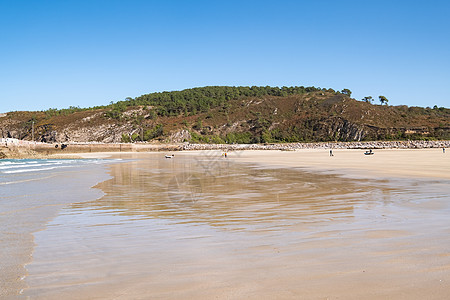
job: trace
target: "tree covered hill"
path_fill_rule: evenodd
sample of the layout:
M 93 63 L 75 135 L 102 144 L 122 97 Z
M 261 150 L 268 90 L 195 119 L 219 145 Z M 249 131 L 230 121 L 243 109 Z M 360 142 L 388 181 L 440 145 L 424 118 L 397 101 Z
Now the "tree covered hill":
M 99 107 L 87 108 L 72 107 L 61 110 L 52 109 L 39 112 L 12 112 L 0 118 L 1 137 L 13 137 L 21 139 L 49 142 L 89 141 L 108 142 L 128 142 L 149 141 L 172 142 L 217 143 L 265 143 L 288 142 L 337 141 L 424 139 L 450 139 L 450 109 L 440 107 L 428 108 L 401 106 L 388 106 L 386 97 L 380 96 L 381 105 L 372 104 L 372 97 L 365 97 L 362 102 L 351 98 L 351 90 L 345 89 L 339 92 L 332 89 L 324 89 L 313 87 L 242 87 L 210 86 L 179 91 L 148 94 Z

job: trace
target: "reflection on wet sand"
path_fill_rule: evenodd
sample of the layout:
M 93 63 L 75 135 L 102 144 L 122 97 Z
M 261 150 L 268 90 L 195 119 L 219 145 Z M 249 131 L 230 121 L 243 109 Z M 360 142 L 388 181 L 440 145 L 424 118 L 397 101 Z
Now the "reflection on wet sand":
M 340 178 L 334 175 L 318 175 L 311 173 L 301 173 L 295 170 L 283 169 L 274 170 L 245 167 L 225 161 L 212 161 L 215 167 L 209 170 L 202 169 L 196 160 L 181 157 L 176 160 L 167 161 L 158 159 L 134 162 L 112 166 L 114 178 L 98 186 L 107 193 L 106 197 L 94 203 L 82 203 L 77 206 L 101 207 L 103 209 L 110 209 L 126 215 L 138 215 L 144 217 L 176 219 L 183 222 L 202 222 L 215 226 L 226 226 L 236 223 L 265 225 L 273 219 L 295 219 L 299 221 L 314 222 L 319 220 L 352 218 L 354 204 L 366 199 L 368 195 L 373 195 L 375 189 L 356 183 L 349 179 Z
M 287 168 L 273 169 L 234 163 L 219 157 L 194 157 L 180 155 L 170 160 L 155 154 L 149 154 L 143 158 L 111 166 L 112 179 L 98 185 L 106 195 L 97 201 L 75 204 L 65 210 L 46 230 L 37 236 L 36 263 L 30 267 L 30 289 L 27 294 L 41 299 L 75 298 L 72 292 L 77 291 L 77 297 L 128 299 L 143 298 L 264 298 L 321 299 L 326 298 L 377 299 L 389 296 L 394 299 L 409 299 L 438 298 L 446 293 L 450 279 L 450 243 L 441 239 L 450 232 L 448 196 L 446 192 L 447 183 L 406 180 L 355 180 L 331 174 L 316 174 Z M 430 200 L 438 204 L 439 209 L 426 206 Z M 435 296 L 429 297 L 432 290 Z

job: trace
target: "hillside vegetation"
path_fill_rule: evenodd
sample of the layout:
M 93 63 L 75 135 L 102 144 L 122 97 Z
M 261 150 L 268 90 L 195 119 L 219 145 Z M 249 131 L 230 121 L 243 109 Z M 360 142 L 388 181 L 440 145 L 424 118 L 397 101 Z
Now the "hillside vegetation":
M 99 107 L 89 108 L 72 107 L 61 110 L 53 109 L 37 112 L 10 112 L 0 118 L 1 137 L 12 137 L 21 139 L 48 142 L 135 142 L 142 141 L 208 143 L 265 143 L 288 142 L 345 141 L 421 139 L 450 139 L 450 109 L 440 107 L 428 108 L 401 106 L 374 105 L 365 97 L 365 101 L 360 101 L 350 98 L 351 91 L 346 89 L 339 92 L 333 90 L 313 87 L 230 87 L 213 86 L 172 92 L 152 93 Z M 379 97 L 386 104 L 388 99 Z

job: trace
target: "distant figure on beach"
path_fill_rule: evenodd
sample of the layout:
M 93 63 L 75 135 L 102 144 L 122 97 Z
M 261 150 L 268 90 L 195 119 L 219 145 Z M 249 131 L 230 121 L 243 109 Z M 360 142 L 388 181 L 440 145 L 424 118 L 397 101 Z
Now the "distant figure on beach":
M 334 150 L 330 149 L 330 156 L 334 156 L 333 151 Z
M 373 155 L 374 153 L 371 148 L 370 151 L 367 151 L 363 154 L 368 155 Z
M 225 152 L 224 155 L 225 158 L 227 158 L 227 152 Z

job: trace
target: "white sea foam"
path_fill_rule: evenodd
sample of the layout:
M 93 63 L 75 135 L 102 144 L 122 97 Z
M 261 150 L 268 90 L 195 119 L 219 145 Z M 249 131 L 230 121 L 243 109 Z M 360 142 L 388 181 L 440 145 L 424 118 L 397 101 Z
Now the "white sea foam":
M 41 168 L 34 168 L 24 169 L 8 171 L 4 171 L 3 173 L 8 174 L 23 173 L 30 172 L 43 171 L 48 170 L 52 170 L 57 168 L 59 167 L 45 167 Z M 65 166 L 63 167 L 68 168 L 72 167 L 74 166 Z
M 55 163 L 40 164 L 36 163 L 31 163 L 33 164 L 22 164 L 12 165 L 0 166 L 0 170 L 4 170 L 18 168 L 29 168 L 30 166 L 34 167 L 38 167 L 52 165 L 59 165 Z
M 10 174 L 25 173 L 46 171 L 51 170 L 63 168 L 68 168 L 86 165 L 93 164 L 101 164 L 115 161 L 113 160 L 105 160 L 91 159 L 85 160 L 80 160 L 8 160 L 0 161 L 0 173 L 5 175 Z

